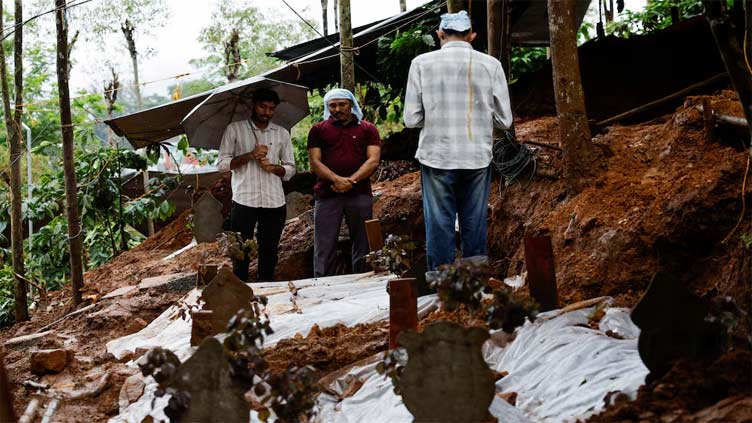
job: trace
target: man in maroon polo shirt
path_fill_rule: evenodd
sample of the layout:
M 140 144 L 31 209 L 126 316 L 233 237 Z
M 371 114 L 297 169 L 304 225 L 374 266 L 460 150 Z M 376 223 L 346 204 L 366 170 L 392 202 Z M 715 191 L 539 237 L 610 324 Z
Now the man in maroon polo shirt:
M 372 218 L 372 195 L 369 177 L 379 165 L 381 142 L 377 128 L 373 124 L 362 120 L 363 114 L 357 101 L 350 91 L 343 89 L 333 89 L 324 96 L 324 120 L 312 127 L 309 133 L 307 146 L 312 169 L 318 177 L 314 190 L 315 198 L 314 221 L 314 277 L 330 276 L 335 273 L 336 246 L 343 215 L 348 226 L 352 247 L 352 267 L 354 274 L 367 271 L 365 256 L 369 251 L 364 221 Z

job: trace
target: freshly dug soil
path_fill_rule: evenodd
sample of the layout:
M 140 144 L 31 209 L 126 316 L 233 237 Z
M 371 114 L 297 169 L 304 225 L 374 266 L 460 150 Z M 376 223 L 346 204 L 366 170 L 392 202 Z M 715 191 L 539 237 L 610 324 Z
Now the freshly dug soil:
M 378 322 L 350 327 L 340 324 L 322 330 L 316 324 L 305 338 L 298 334 L 293 338 L 279 341 L 274 347 L 265 351 L 265 356 L 273 372 L 281 372 L 293 366 L 301 367 L 307 365 L 314 366 L 318 377 L 322 377 L 329 373 L 361 360 L 381 351 L 386 351 L 388 346 L 389 328 L 388 322 Z
M 192 209 L 188 209 L 179 215 L 177 218 L 164 228 L 147 239 L 132 250 L 136 252 L 144 251 L 163 250 L 175 251 L 189 244 L 193 237 L 192 231 L 187 226 L 188 220 L 192 213 Z
M 707 98 L 713 107 L 730 114 L 741 112 L 734 92 L 724 91 L 712 97 L 690 97 L 676 113 L 661 120 L 630 126 L 614 126 L 594 139 L 596 146 L 605 153 L 604 163 L 607 168 L 589 182 L 589 186 L 577 195 L 570 195 L 562 179 L 535 178 L 527 185 L 514 184 L 501 193 L 492 192 L 489 231 L 490 255 L 499 276 L 518 274 L 525 270 L 522 240 L 524 236 L 546 234 L 551 235 L 555 255 L 558 287 L 561 303 L 566 304 L 603 295 L 614 296 L 618 306 L 634 306 L 653 275 L 659 270 L 675 273 L 695 294 L 702 295 L 711 292 L 732 297 L 743 310 L 749 311 L 752 300 L 749 269 L 741 265 L 749 254 L 739 242 L 739 232 L 751 232 L 748 220 L 727 243 L 721 243 L 736 223 L 741 212 L 741 187 L 748 153 L 728 143 L 705 139 L 701 115 L 695 106 Z M 517 128 L 518 139 L 552 143 L 558 136 L 556 118 L 523 121 Z M 551 167 L 561 167 L 561 158 L 555 152 L 548 152 Z M 747 184 L 747 204 L 751 202 L 752 184 Z
M 176 250 L 136 250 L 125 252 L 108 263 L 85 274 L 85 289 L 89 292 L 94 292 L 103 295 L 121 287 L 138 284 L 144 278 L 183 272 L 189 272 L 197 269 L 200 264 L 230 265 L 230 260 L 222 254 L 217 243 L 200 244 L 168 260 L 162 260 Z

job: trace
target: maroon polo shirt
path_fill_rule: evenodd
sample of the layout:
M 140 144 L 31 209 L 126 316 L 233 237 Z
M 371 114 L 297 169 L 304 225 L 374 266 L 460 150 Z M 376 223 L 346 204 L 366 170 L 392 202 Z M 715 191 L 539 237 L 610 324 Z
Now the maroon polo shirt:
M 321 148 L 321 162 L 339 176 L 348 177 L 357 171 L 367 160 L 367 147 L 371 145 L 381 146 L 381 140 L 377 128 L 370 122 L 355 119 L 346 125 L 341 124 L 332 117 L 313 126 L 309 132 L 307 148 Z M 331 190 L 332 183 L 319 177 L 316 182 L 314 192 L 317 198 L 327 198 L 363 194 L 372 195 L 370 177 L 360 181 L 349 191 L 341 194 Z

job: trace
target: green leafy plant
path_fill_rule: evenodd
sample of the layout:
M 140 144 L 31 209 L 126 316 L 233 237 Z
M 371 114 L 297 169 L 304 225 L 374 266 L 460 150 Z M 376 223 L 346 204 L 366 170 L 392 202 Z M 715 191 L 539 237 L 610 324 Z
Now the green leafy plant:
M 524 74 L 536 71 L 548 60 L 545 47 L 512 47 L 511 54 L 511 75 L 507 76 L 509 83 L 514 83 L 518 78 Z
M 413 265 L 414 252 L 416 248 L 416 244 L 412 241 L 408 235 L 397 235 L 389 234 L 385 240 L 382 249 L 369 253 L 366 257 L 367 262 L 374 268 L 387 270 L 391 273 L 403 278 Z
M 744 247 L 749 250 L 752 249 L 752 233 L 741 233 L 740 235 L 740 239 Z
M 244 240 L 242 236 L 239 232 L 223 231 L 225 232 L 220 233 L 217 238 L 220 249 L 226 256 L 234 260 L 239 260 L 252 259 L 256 257 L 258 252 L 258 245 L 255 239 L 250 239 Z
M 430 283 L 431 287 L 437 291 L 444 308 L 449 311 L 455 310 L 461 305 L 465 305 L 472 314 L 481 309 L 483 294 L 489 294 L 492 290 L 489 284 L 490 271 L 486 263 L 480 264 L 467 260 L 458 260 L 453 263 L 440 266 L 435 277 Z
M 444 308 L 449 311 L 457 309 L 460 305 L 464 305 L 470 313 L 484 312 L 485 322 L 491 329 L 502 329 L 506 332 L 512 333 L 515 328 L 524 324 L 526 319 L 534 320 L 537 313 L 537 304 L 528 300 L 520 300 L 515 298 L 510 288 L 504 286 L 495 288 L 490 285 L 490 272 L 487 263 L 463 259 L 450 264 L 440 266 L 435 277 L 430 283 L 432 287 L 438 291 L 439 298 Z M 492 294 L 492 301 L 484 301 L 485 296 Z
M 626 9 L 623 13 L 624 18 L 617 21 L 613 21 L 607 24 L 605 29 L 608 34 L 613 34 L 622 37 L 627 38 L 632 35 L 647 33 L 666 28 L 672 24 L 671 15 L 671 11 L 672 7 L 678 7 L 680 18 L 684 19 L 699 15 L 703 13 L 703 6 L 701 0 L 654 0 L 648 2 L 642 11 L 634 12 Z

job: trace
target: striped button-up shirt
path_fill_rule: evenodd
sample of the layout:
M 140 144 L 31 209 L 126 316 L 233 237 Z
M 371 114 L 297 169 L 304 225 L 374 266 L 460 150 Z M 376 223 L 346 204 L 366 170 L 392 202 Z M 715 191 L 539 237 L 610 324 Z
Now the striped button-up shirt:
M 290 133 L 281 127 L 271 122 L 263 131 L 247 120 L 233 123 L 226 128 L 221 142 L 217 166 L 220 172 L 230 171 L 230 164 L 232 159 L 253 150 L 255 146 L 254 130 L 260 145 L 268 146 L 267 158 L 271 164 L 278 164 L 284 167 L 286 173 L 282 179 L 274 174 L 263 170 L 257 160 L 252 160 L 242 166 L 232 170 L 231 184 L 233 201 L 244 206 L 266 208 L 277 208 L 285 205 L 285 198 L 281 179 L 289 180 L 296 172 L 293 150 Z
M 468 42 L 452 41 L 444 44 L 441 49 L 418 56 L 412 62 L 409 73 L 405 99 L 404 116 L 405 126 L 421 129 L 416 157 L 421 164 L 438 169 L 480 169 L 488 166 L 492 161 L 493 128 L 508 129 L 513 122 L 505 74 L 499 61 L 488 55 L 474 50 Z

